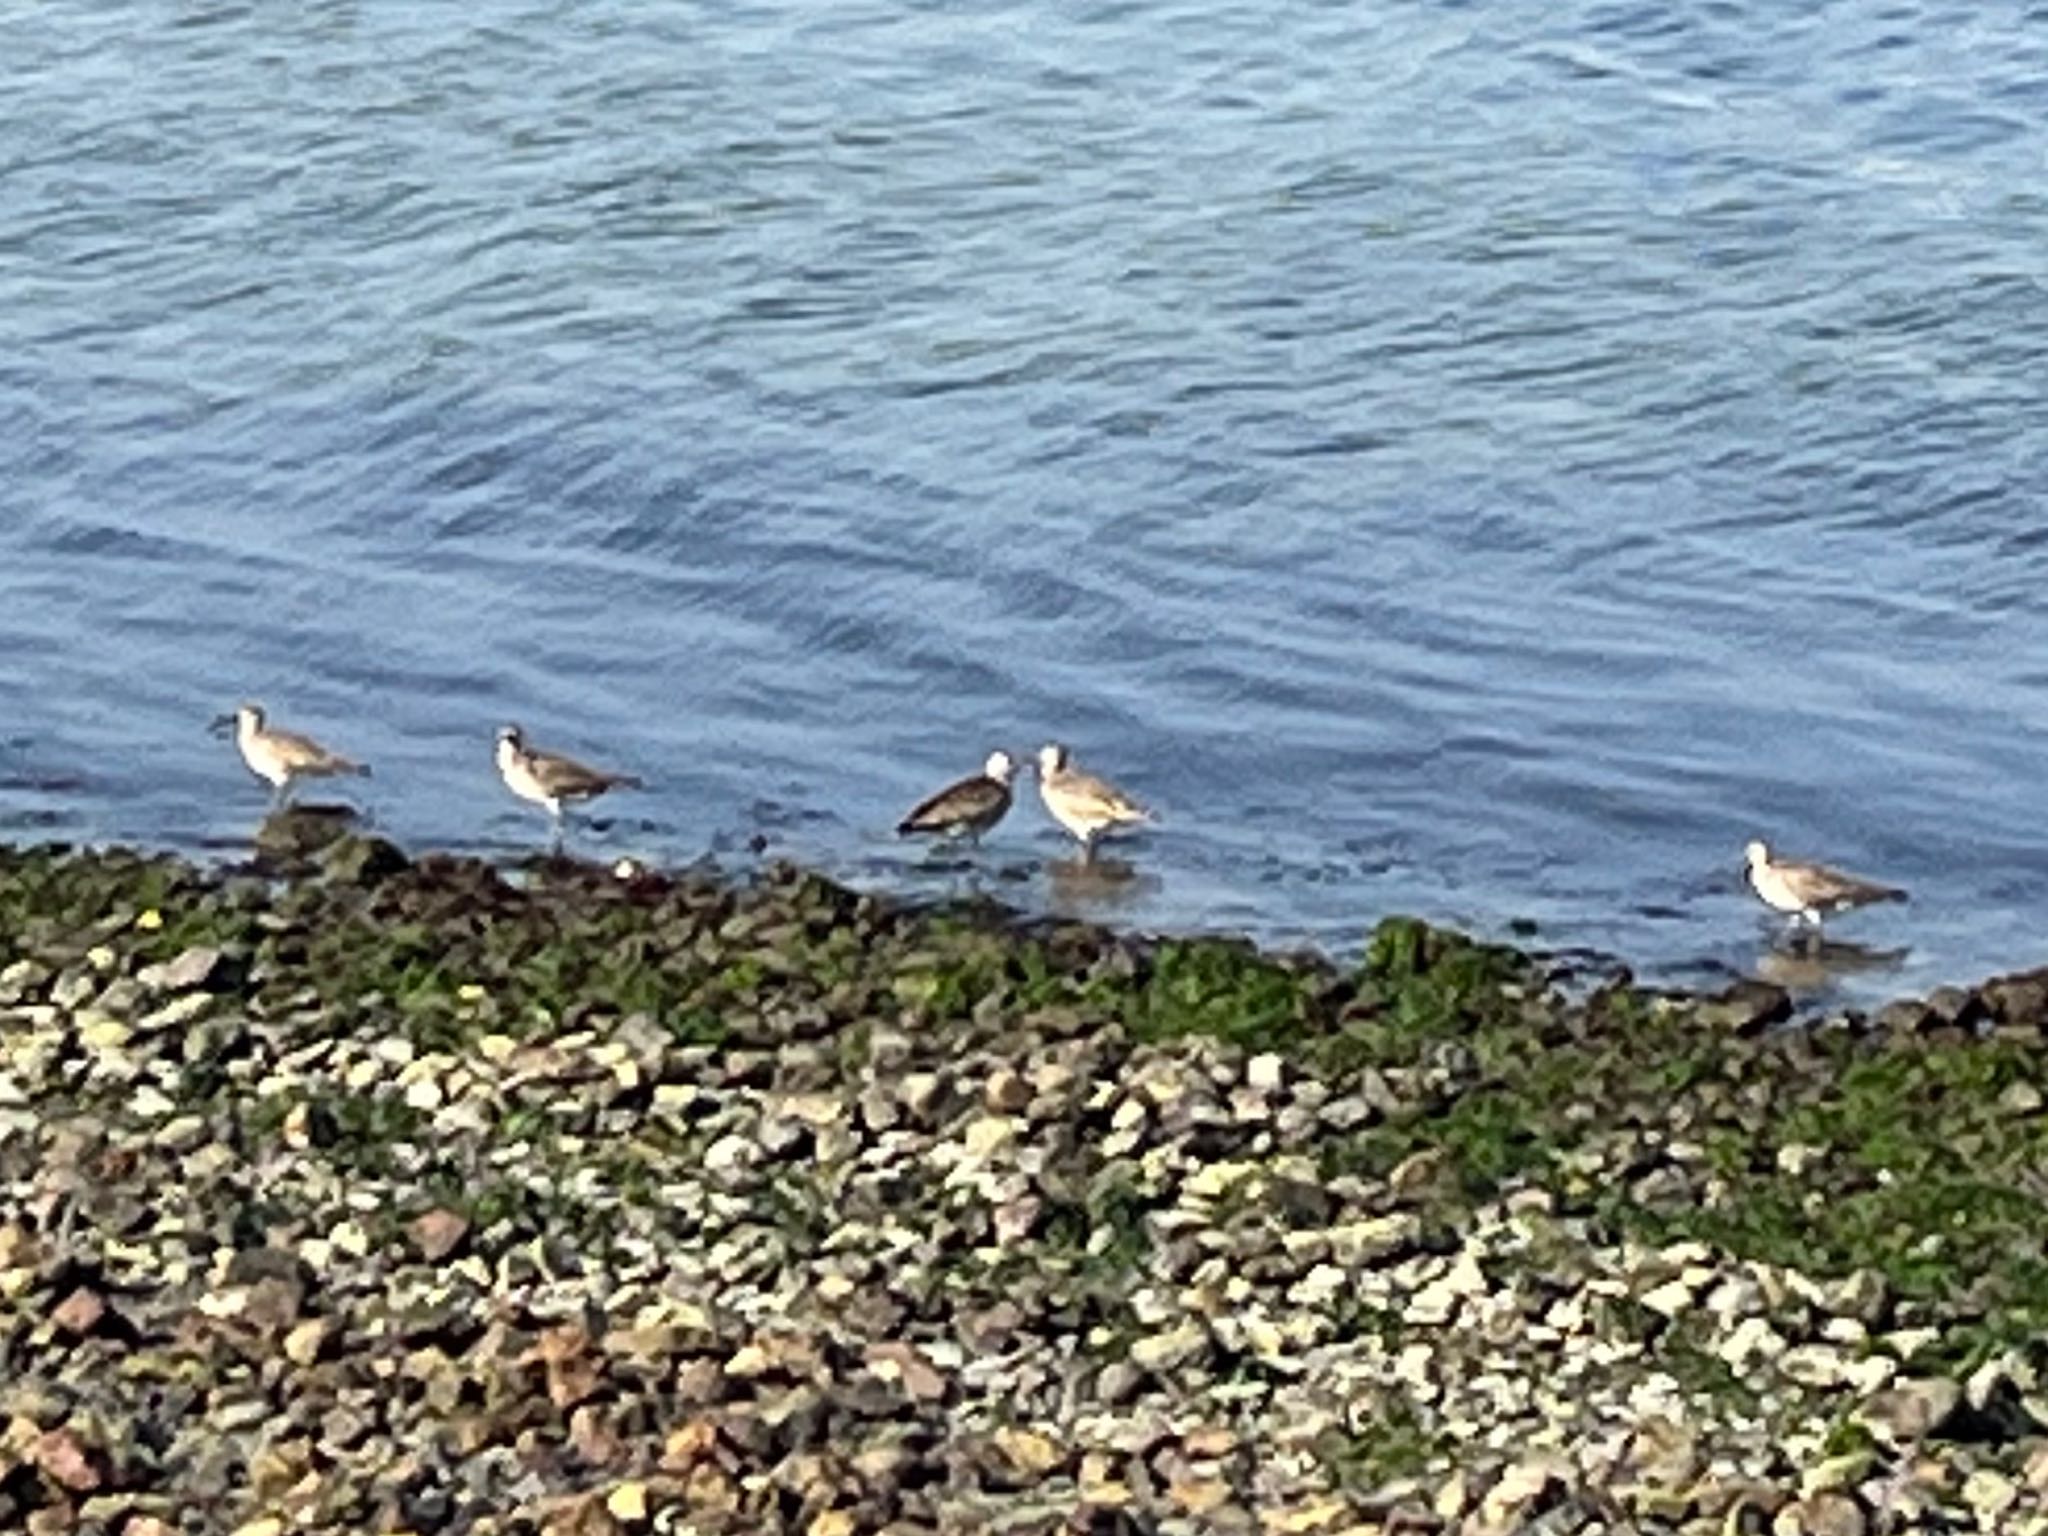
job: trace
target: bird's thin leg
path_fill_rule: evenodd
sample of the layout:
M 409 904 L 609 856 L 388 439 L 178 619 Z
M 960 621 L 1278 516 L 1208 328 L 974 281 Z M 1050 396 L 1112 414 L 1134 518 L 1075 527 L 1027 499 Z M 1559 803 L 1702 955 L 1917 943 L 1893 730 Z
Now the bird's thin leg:
M 1092 865 L 1094 860 L 1096 844 L 1095 834 L 1091 832 L 1083 838 L 1083 849 L 1082 864 L 1087 865 Z

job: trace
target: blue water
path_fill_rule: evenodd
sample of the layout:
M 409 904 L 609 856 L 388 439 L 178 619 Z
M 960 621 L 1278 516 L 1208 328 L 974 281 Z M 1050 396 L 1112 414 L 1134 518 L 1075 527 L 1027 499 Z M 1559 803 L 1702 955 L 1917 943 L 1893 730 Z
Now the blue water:
M 751 838 L 879 886 L 936 891 L 970 878 L 890 836 L 904 807 L 1001 744 L 1023 754 L 1050 735 L 1160 808 L 1163 827 L 1126 848 L 1128 878 L 1077 874 L 1028 788 L 979 875 L 1016 899 L 1150 928 L 1224 927 L 1346 951 L 1389 909 L 1604 948 L 1674 979 L 1778 965 L 1735 874 L 1751 835 L 1911 886 L 1916 900 L 1840 926 L 1896 962 L 1817 977 L 1871 996 L 2048 960 L 2048 429 L 2048 10 L 1896 4 L 1646 6 L 877 3 L 106 6 L 47 0 L 0 15 L 0 834 L 149 843 L 231 857 L 265 800 L 205 720 L 244 697 L 376 764 L 361 803 L 401 840 L 511 855 L 545 836 L 489 767 L 499 722 L 651 781 L 575 834 L 586 852 L 746 863 Z

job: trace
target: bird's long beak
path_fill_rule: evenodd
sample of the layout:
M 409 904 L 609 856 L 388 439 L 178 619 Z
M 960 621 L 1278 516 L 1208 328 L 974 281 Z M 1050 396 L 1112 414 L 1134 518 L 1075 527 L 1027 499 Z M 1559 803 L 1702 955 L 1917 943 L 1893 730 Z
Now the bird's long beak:
M 216 717 L 208 723 L 208 731 L 217 735 L 225 734 L 235 727 L 237 718 L 233 713 L 227 713 Z

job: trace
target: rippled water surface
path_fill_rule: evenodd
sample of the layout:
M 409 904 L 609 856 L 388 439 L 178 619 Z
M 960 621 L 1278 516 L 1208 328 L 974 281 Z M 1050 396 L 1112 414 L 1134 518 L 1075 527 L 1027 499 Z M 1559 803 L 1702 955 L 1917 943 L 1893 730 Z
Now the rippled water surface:
M 1736 871 L 1752 834 L 1911 886 L 1916 900 L 1840 928 L 1899 961 L 1846 983 L 1880 993 L 2047 959 L 2048 454 L 2048 11 L 1916 4 L 1473 4 L 973 3 L 101 5 L 51 0 L 0 15 L 0 831 L 222 851 L 248 838 L 264 796 L 203 723 L 243 696 L 375 763 L 364 804 L 397 837 L 508 855 L 545 834 L 489 768 L 498 722 L 650 779 L 577 837 L 587 851 L 744 862 L 751 839 L 887 886 L 938 890 L 966 878 L 890 835 L 902 809 L 1000 744 L 1025 752 L 1050 735 L 1158 805 L 1165 825 L 1124 850 L 1133 878 L 1078 877 L 1030 792 L 991 842 L 986 880 L 1016 898 L 1148 927 L 1224 927 L 1341 950 L 1394 908 L 1609 949 L 1673 978 L 1773 963 Z

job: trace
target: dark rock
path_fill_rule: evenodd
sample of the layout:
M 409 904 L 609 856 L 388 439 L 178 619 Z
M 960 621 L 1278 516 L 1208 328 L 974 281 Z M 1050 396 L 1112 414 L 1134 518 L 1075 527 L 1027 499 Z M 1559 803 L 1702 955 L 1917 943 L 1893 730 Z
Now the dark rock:
M 1296 1179 L 1282 1178 L 1273 1181 L 1268 1192 L 1269 1206 L 1279 1220 L 1292 1227 L 1317 1228 L 1329 1225 L 1336 1216 L 1336 1202 L 1326 1189 L 1319 1185 Z
M 267 1279 L 282 1281 L 304 1290 L 312 1277 L 297 1255 L 286 1249 L 270 1246 L 253 1246 L 238 1250 L 230 1260 L 226 1275 L 227 1283 L 233 1285 L 252 1285 Z
M 1927 1008 L 1941 1026 L 1958 1029 L 1971 1029 L 1989 1018 L 1989 1011 L 1980 995 L 1975 990 L 1954 986 L 1945 986 L 1934 989 L 1926 999 Z
M 1928 1027 L 1935 1016 L 1921 1000 L 1908 998 L 1896 1000 L 1881 1006 L 1873 1016 L 1872 1023 L 1879 1032 L 1894 1034 L 1915 1034 Z
M 302 868 L 322 850 L 347 834 L 349 826 L 355 819 L 354 810 L 343 806 L 309 806 L 289 806 L 266 817 L 258 829 L 254 845 L 259 863 L 274 868 Z
M 336 840 L 323 851 L 318 861 L 323 878 L 333 883 L 358 886 L 374 886 L 408 868 L 409 860 L 397 845 L 381 837 L 351 834 Z
M 1790 1018 L 1793 1010 L 1789 994 L 1782 988 L 1766 982 L 1746 978 L 1737 981 L 1716 996 L 1700 1004 L 1696 1013 L 1701 1023 L 1711 1028 L 1742 1034 L 1753 1033 Z
M 2019 1385 L 1995 1366 L 1982 1367 L 1966 1388 L 1962 1403 L 1948 1420 L 1944 1429 L 1946 1437 L 1957 1441 L 1989 1445 L 2010 1445 L 2048 1428 L 2037 1421 Z
M 1980 995 L 1986 1007 L 2000 1023 L 2010 1026 L 2041 1028 L 2048 1027 L 2048 968 L 1994 979 L 1980 988 Z

